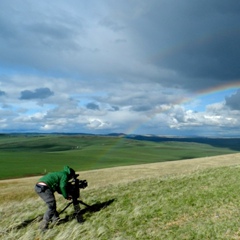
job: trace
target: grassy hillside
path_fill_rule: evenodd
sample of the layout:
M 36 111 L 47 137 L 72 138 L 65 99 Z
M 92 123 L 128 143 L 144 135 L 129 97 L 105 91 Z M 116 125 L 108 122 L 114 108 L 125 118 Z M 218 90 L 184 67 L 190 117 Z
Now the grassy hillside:
M 160 142 L 142 141 L 117 137 L 95 136 L 87 136 L 77 135 L 72 136 L 50 135 L 0 135 L 0 156 L 1 162 L 0 175 L 0 179 L 12 178 L 45 174 L 47 172 L 62 169 L 63 165 L 69 165 L 75 169 L 81 171 L 119 166 L 133 165 L 138 164 L 159 162 L 188 159 L 202 157 L 219 155 L 238 152 L 229 148 L 217 147 L 206 144 L 190 142 Z
M 69 217 L 64 224 L 53 226 L 43 236 L 38 229 L 38 221 L 36 217 L 42 215 L 46 208 L 40 199 L 33 193 L 33 188 L 36 178 L 0 181 L 1 192 L 3 197 L 0 198 L 1 219 L 0 234 L 2 239 L 19 239 L 23 240 L 36 239 L 55 239 L 59 240 L 72 239 L 96 239 L 100 240 L 111 239 L 138 239 L 142 240 L 151 239 L 180 239 L 240 239 L 239 212 L 239 206 L 240 202 L 238 177 L 240 173 L 240 154 L 212 157 L 201 159 L 188 160 L 141 165 L 134 167 L 124 167 L 82 172 L 80 176 L 89 180 L 89 187 L 82 191 L 82 200 L 96 207 L 94 211 L 83 207 L 82 211 L 85 221 L 82 225 L 72 218 L 73 208 L 69 207 L 62 215 L 63 218 Z M 61 210 L 67 203 L 61 196 L 57 195 L 58 209 Z

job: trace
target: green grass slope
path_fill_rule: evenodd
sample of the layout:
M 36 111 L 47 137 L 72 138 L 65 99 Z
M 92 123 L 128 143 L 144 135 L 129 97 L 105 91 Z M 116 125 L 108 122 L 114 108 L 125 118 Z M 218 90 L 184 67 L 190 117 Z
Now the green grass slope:
M 43 214 L 46 208 L 39 198 L 33 194 L 31 190 L 23 192 L 25 200 L 12 199 L 7 202 L 1 201 L 1 224 L 0 229 L 1 239 L 19 239 L 23 240 L 36 239 L 54 239 L 58 240 L 93 239 L 103 240 L 108 239 L 140 240 L 179 239 L 240 239 L 239 210 L 240 199 L 238 178 L 240 174 L 240 164 L 231 166 L 192 171 L 188 173 L 167 174 L 159 176 L 150 174 L 141 179 L 137 178 L 124 182 L 115 183 L 111 182 L 107 184 L 88 188 L 82 191 L 82 197 L 85 202 L 98 207 L 93 212 L 83 206 L 82 211 L 85 222 L 79 225 L 76 220 L 71 218 L 73 210 L 71 206 L 61 215 L 69 220 L 60 225 L 51 227 L 45 234 L 41 234 L 38 229 L 38 222 L 35 217 Z M 11 183 L 15 181 L 3 181 L 1 187 L 3 191 L 8 188 L 17 191 Z M 57 198 L 59 211 L 67 204 L 61 196 Z M 175 169 L 182 162 L 175 162 Z
M 89 170 L 113 167 L 159 162 L 188 159 L 202 157 L 228 154 L 238 152 L 227 148 L 214 147 L 210 145 L 197 143 L 173 142 L 162 142 L 160 143 L 148 141 L 141 141 L 117 137 L 95 136 L 84 136 L 80 135 L 74 136 L 48 135 L 0 135 L 0 160 L 1 164 L 0 173 L 0 179 L 12 178 L 39 175 L 52 171 L 62 169 L 63 165 L 68 165 L 79 171 Z

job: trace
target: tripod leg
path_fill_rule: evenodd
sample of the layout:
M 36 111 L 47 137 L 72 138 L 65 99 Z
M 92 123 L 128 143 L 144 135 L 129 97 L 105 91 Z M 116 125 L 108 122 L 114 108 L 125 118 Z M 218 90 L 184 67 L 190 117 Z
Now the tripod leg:
M 91 206 L 87 204 L 80 200 L 79 199 L 79 203 L 80 203 L 89 208 L 91 208 Z
M 79 223 L 83 223 L 84 222 L 81 212 L 80 206 L 77 200 L 75 203 L 74 201 L 74 214 L 76 218 L 76 219 Z
M 68 203 L 67 205 L 63 210 L 59 212 L 59 215 L 65 211 L 72 203 L 73 205 L 73 202 Z

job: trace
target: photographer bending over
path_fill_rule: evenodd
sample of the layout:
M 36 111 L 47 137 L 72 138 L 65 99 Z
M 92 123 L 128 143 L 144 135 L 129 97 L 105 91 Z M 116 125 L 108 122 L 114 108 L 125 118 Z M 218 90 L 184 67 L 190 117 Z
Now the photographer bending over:
M 40 229 L 44 231 L 48 229 L 48 225 L 50 221 L 55 222 L 59 221 L 59 215 L 56 209 L 56 200 L 54 194 L 55 190 L 56 191 L 60 194 L 62 194 L 65 199 L 70 200 L 72 200 L 71 199 L 68 194 L 67 189 L 68 182 L 70 179 L 75 177 L 75 171 L 67 166 L 64 166 L 64 167 L 63 171 L 50 173 L 40 178 L 38 182 L 35 187 L 35 190 L 37 194 L 41 197 L 46 204 L 47 204 L 48 208 L 43 217 L 43 221 L 40 225 Z

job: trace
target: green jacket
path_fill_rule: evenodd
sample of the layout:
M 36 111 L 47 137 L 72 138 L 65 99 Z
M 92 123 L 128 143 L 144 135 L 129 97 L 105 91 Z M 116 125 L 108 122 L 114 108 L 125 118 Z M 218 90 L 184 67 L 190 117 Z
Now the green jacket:
M 71 169 L 67 166 L 65 166 L 63 171 L 57 172 L 48 173 L 48 174 L 44 176 L 39 179 L 39 182 L 43 182 L 47 184 L 47 185 L 50 189 L 53 192 L 57 191 L 59 193 L 63 195 L 63 197 L 67 199 L 68 198 L 67 187 L 68 182 L 70 179 L 71 173 Z

